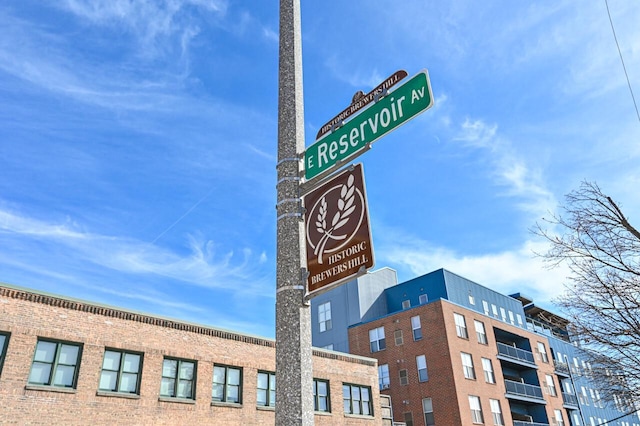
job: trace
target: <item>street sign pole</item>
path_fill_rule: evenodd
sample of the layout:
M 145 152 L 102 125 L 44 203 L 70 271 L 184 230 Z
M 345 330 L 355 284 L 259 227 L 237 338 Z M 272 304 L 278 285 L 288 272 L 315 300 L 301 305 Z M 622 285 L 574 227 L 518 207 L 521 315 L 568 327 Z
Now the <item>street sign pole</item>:
M 306 258 L 304 234 L 304 222 L 300 192 L 300 165 L 299 154 L 304 151 L 304 128 L 300 7 L 300 0 L 280 0 L 278 136 L 277 195 L 276 331 L 276 391 L 275 424 L 280 426 L 299 425 L 309 426 L 314 424 L 312 385 L 312 356 L 310 307 L 304 302 L 306 276 L 303 262 Z

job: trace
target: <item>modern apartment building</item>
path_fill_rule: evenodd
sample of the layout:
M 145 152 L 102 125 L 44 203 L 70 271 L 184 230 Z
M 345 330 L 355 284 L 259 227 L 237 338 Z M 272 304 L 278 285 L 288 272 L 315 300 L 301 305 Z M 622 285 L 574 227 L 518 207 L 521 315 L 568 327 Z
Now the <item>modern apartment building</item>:
M 520 295 L 504 295 L 445 270 L 441 269 L 404 283 L 387 287 L 368 297 L 378 309 L 375 317 L 368 316 L 358 323 L 337 321 L 332 309 L 334 305 L 342 307 L 345 295 L 333 290 L 324 294 L 324 300 L 312 301 L 312 308 L 322 314 L 315 316 L 314 333 L 324 333 L 315 328 L 322 317 L 332 317 L 331 329 L 336 336 L 346 327 L 349 339 L 348 347 L 351 353 L 378 359 L 379 391 L 392 397 L 395 420 L 410 425 L 471 425 L 475 424 L 527 426 L 594 426 L 599 425 L 640 426 L 638 414 L 624 415 L 633 403 L 629 401 L 606 400 L 585 371 L 589 366 L 581 364 L 585 352 L 570 341 L 562 318 L 535 306 L 532 301 Z M 348 312 L 362 312 L 357 298 L 347 300 Z
M 222 425 L 273 425 L 275 421 L 275 340 L 215 328 L 42 293 L 22 288 L 0 284 L 0 423 L 35 424 Z M 379 425 L 391 410 L 388 406 L 381 407 L 377 379 L 377 363 L 375 359 L 318 349 L 313 349 L 313 392 L 316 425 Z

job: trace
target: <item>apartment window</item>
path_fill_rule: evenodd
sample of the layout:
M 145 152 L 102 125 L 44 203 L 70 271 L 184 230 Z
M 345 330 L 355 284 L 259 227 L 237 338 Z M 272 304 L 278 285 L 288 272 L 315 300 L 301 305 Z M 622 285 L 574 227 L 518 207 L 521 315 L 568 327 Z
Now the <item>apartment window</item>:
M 474 296 L 470 293 L 469 292 L 468 298 L 470 305 L 475 305 L 475 300 Z
M 465 317 L 462 315 L 455 313 L 454 314 L 454 319 L 456 327 L 456 333 L 458 337 L 464 338 L 468 338 L 468 335 L 466 326 Z
M 598 405 L 600 408 L 604 408 L 603 402 L 601 398 L 598 390 L 595 390 L 596 398 L 596 402 L 595 400 L 594 405 Z
M 471 354 L 466 353 L 462 352 L 461 355 L 463 370 L 465 378 L 470 379 L 476 379 L 475 372 L 473 364 L 473 362 Z
M 269 407 L 275 407 L 275 401 L 276 395 L 275 391 L 276 381 L 275 373 L 269 372 L 259 371 L 257 377 L 257 393 L 256 398 L 258 406 Z
M 425 425 L 428 426 L 435 426 L 435 424 L 433 412 L 432 399 L 430 398 L 423 398 L 422 401 L 423 411 L 425 419 Z
M 471 413 L 472 420 L 474 424 L 480 424 L 484 423 L 481 405 L 479 396 L 469 396 L 469 401 Z
M 505 425 L 503 416 L 501 410 L 500 401 L 495 399 L 490 399 L 490 405 L 492 416 L 494 426 L 503 426 Z
M 407 426 L 412 426 L 414 425 L 413 421 L 413 417 L 412 412 L 404 412 L 403 414 L 404 420 L 404 424 Z
M 71 388 L 76 388 L 78 371 L 81 354 L 81 345 L 77 344 L 59 342 L 44 340 L 38 340 L 28 382 L 30 384 L 60 387 Z
M 399 370 L 399 377 L 400 385 L 407 385 L 408 383 L 408 374 L 406 369 L 403 369 Z
M 563 411 L 556 409 L 554 411 L 555 422 L 557 426 L 564 426 L 565 424 L 562 414 L 562 412 Z
M 329 386 L 329 382 L 325 380 L 317 379 L 313 379 L 314 410 L 320 412 L 330 412 L 330 403 Z
M 506 311 L 505 308 L 501 307 L 500 310 L 502 321 L 505 322 L 507 321 Z
M 422 334 L 420 318 L 419 316 L 415 316 L 411 318 L 411 322 L 413 338 L 414 342 L 422 339 Z
M 486 331 L 484 325 L 485 324 L 479 321 L 475 320 L 474 319 L 474 324 L 476 332 L 478 343 L 485 344 L 485 345 L 488 343 L 487 338 Z
M 494 304 L 491 305 L 492 309 L 493 316 L 497 318 L 498 316 L 498 310 L 496 305 Z
M 332 329 L 331 310 L 331 302 L 329 301 L 322 304 L 318 305 L 318 311 L 319 331 L 322 332 Z
M 428 380 L 428 376 L 426 359 L 425 355 L 420 355 L 416 357 L 416 361 L 418 373 L 418 377 L 420 382 L 423 382 Z
M 549 395 L 553 396 L 557 396 L 557 392 L 555 384 L 552 376 L 548 374 L 547 374 L 545 379 L 546 379 L 547 390 L 548 390 Z
M 496 382 L 495 375 L 493 369 L 491 360 L 487 358 L 482 358 L 482 363 L 484 375 L 486 383 L 488 383 L 495 384 Z
M 579 394 L 580 403 L 585 405 L 589 405 L 588 398 L 588 396 L 586 388 L 583 385 L 581 388 L 581 394 Z
M 373 329 L 369 331 L 370 343 L 370 348 L 372 353 L 380 351 L 386 348 L 385 336 L 384 327 L 378 327 L 380 328 Z
M 404 300 L 402 303 L 402 309 L 407 309 L 411 307 L 411 305 L 410 300 Z
M 396 330 L 395 329 L 394 334 L 395 345 L 398 346 L 403 344 L 403 334 L 402 330 Z
M 139 380 L 141 372 L 142 360 L 142 355 L 138 353 L 134 353 L 117 350 L 105 350 L 101 374 L 99 384 L 99 391 L 130 393 L 128 394 L 139 394 Z
M 371 398 L 371 392 L 369 387 L 350 384 L 343 384 L 343 399 L 344 413 L 347 414 L 363 415 L 368 416 L 373 416 L 373 410 Z
M 520 314 L 516 314 L 516 316 L 517 322 L 520 327 L 523 327 L 523 323 L 522 316 Z
M 332 350 L 334 349 L 334 346 L 332 342 L 331 344 L 329 344 L 323 347 L 323 349 Z
M 543 362 L 548 363 L 549 361 L 548 355 L 546 351 L 546 348 L 544 344 L 545 343 L 539 342 L 537 344 L 538 351 Z
M 10 337 L 9 333 L 0 332 L 0 373 L 2 372 L 2 368 L 6 355 L 9 338 Z
M 577 426 L 581 426 L 579 415 L 576 413 L 573 414 L 574 425 Z
M 484 314 L 488 316 L 489 314 L 489 305 L 487 301 L 483 300 L 482 302 L 484 313 Z
M 177 359 L 165 358 L 163 362 L 160 396 L 165 397 L 191 399 L 195 399 L 195 388 L 196 366 L 195 361 Z
M 378 365 L 379 375 L 379 386 L 380 390 L 387 389 L 389 388 L 390 384 L 389 369 L 388 364 Z
M 419 304 L 424 304 L 428 302 L 428 298 L 427 294 L 420 294 L 419 297 Z
M 242 368 L 220 365 L 214 365 L 213 383 L 212 392 L 212 401 L 219 402 L 241 404 L 242 382 Z
M 515 325 L 515 321 L 514 314 L 512 311 L 508 311 L 510 323 L 513 325 Z

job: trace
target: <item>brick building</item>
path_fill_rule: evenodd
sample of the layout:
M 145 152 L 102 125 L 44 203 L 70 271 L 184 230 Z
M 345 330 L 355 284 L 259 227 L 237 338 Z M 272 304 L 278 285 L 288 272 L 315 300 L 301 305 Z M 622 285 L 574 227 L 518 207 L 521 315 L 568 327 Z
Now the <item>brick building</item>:
M 263 425 L 274 424 L 275 375 L 275 341 L 267 339 L 46 294 L 6 285 L 0 285 L 0 423 L 25 424 L 74 424 L 189 425 L 202 424 Z M 316 411 L 315 423 L 319 425 L 376 425 L 382 422 L 377 383 L 377 363 L 375 359 L 315 349 L 313 355 L 314 399 Z
M 342 328 L 348 330 L 348 348 L 351 353 L 378 358 L 379 391 L 391 396 L 395 422 L 405 422 L 408 426 L 433 425 L 594 426 L 604 424 L 611 426 L 640 426 L 638 414 L 624 415 L 634 411 L 634 403 L 623 398 L 604 399 L 590 376 L 584 351 L 568 337 L 566 320 L 535 305 L 531 300 L 519 294 L 511 296 L 504 295 L 445 270 L 441 269 L 406 282 L 391 286 L 381 286 L 377 297 L 367 296 L 378 315 L 346 324 L 332 313 L 332 307 L 359 303 L 344 292 L 328 292 L 312 306 L 323 314 L 315 316 L 338 337 Z

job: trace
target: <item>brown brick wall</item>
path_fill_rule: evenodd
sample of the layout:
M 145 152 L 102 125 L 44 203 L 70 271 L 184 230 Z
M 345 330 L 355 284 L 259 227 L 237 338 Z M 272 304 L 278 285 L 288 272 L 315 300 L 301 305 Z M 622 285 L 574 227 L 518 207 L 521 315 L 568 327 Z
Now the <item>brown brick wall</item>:
M 275 341 L 95 305 L 0 286 L 0 331 L 11 333 L 5 362 L 0 377 L 0 424 L 120 424 L 143 425 L 216 424 L 245 425 L 272 425 L 275 419 L 274 410 L 256 408 L 256 386 L 258 370 L 275 371 Z M 314 377 L 330 380 L 331 415 L 315 415 L 317 425 L 360 425 L 379 424 L 381 420 L 377 384 L 377 367 L 374 360 L 315 350 L 313 359 Z M 57 391 L 53 388 L 42 389 L 26 385 L 38 337 L 83 344 L 77 387 L 73 392 Z M 98 385 L 105 348 L 112 348 L 143 353 L 143 365 L 140 383 L 140 396 L 135 398 L 97 395 Z M 195 360 L 197 364 L 196 397 L 193 403 L 167 402 L 159 399 L 162 363 L 165 356 Z M 213 363 L 236 366 L 243 369 L 242 406 L 211 405 Z M 371 386 L 375 418 L 345 417 L 342 406 L 342 382 Z

